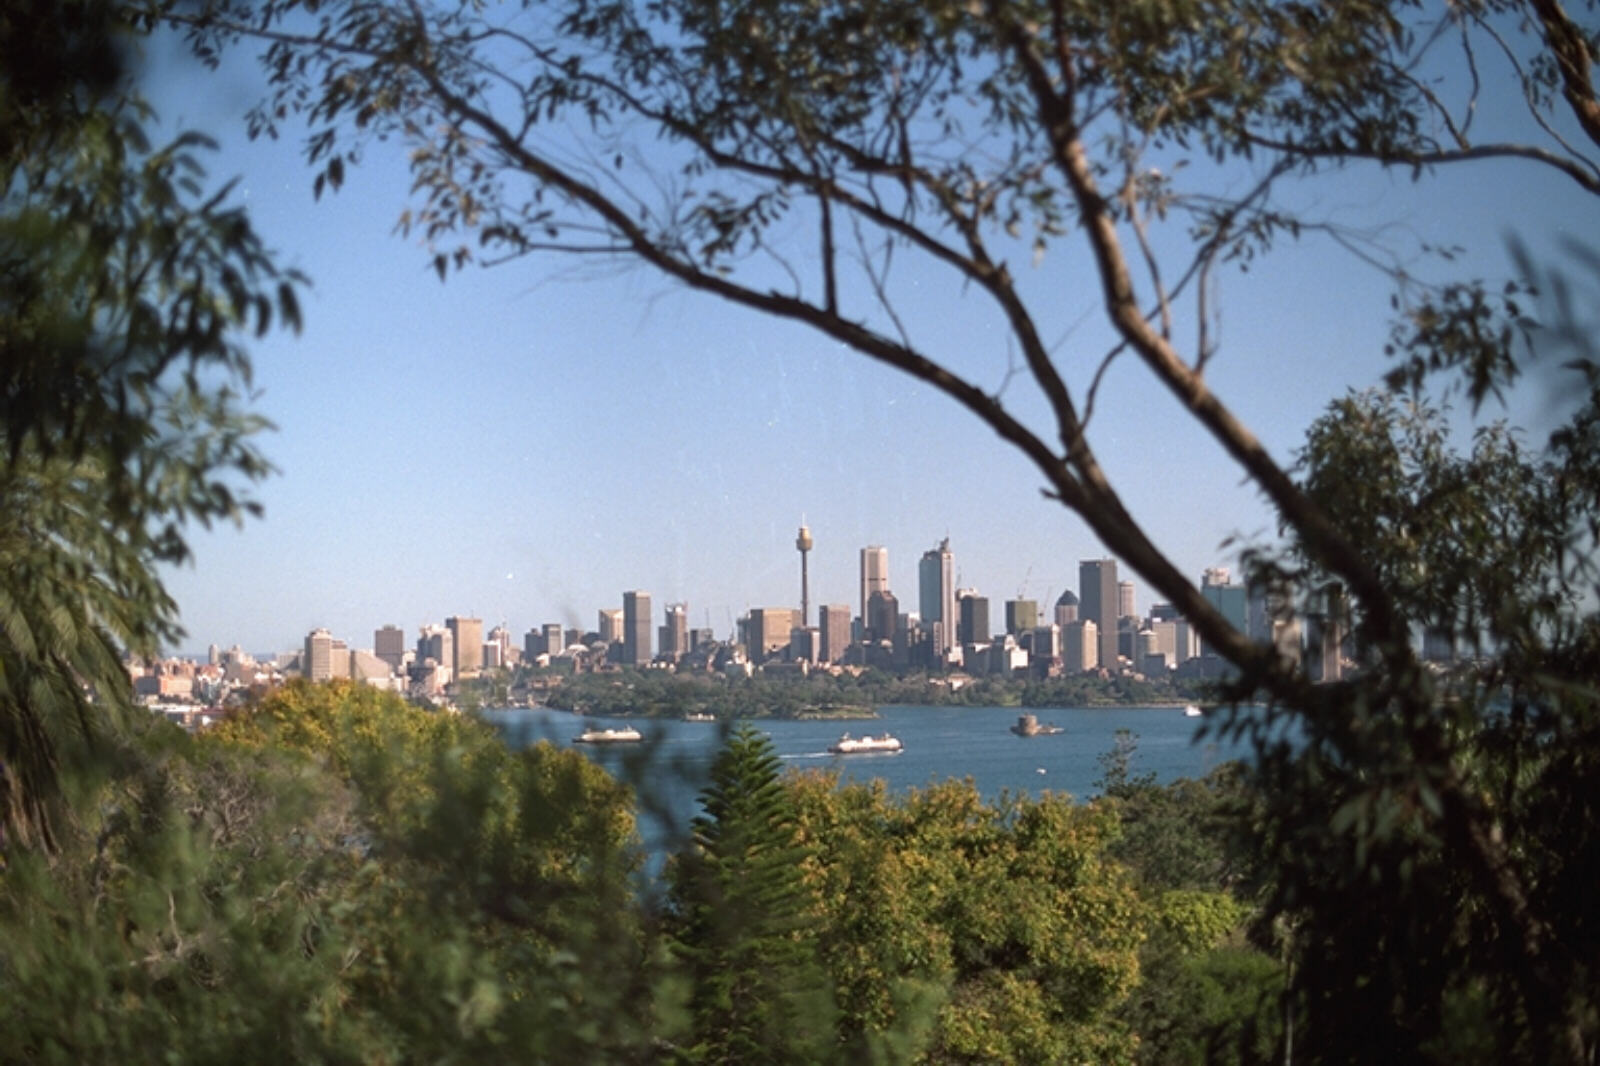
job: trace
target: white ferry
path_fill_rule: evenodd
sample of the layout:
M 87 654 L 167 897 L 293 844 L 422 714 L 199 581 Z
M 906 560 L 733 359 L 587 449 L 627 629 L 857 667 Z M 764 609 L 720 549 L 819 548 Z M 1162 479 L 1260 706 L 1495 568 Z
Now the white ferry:
M 636 729 L 629 727 L 620 729 L 610 728 L 585 730 L 574 739 L 574 743 L 603 744 L 629 743 L 642 741 L 643 735 Z
M 829 746 L 828 751 L 834 754 L 897 753 L 903 749 L 902 741 L 886 732 L 878 737 L 868 736 L 854 739 L 849 733 L 845 733 L 838 742 Z
M 1184 715 L 1187 717 L 1201 717 L 1203 713 L 1202 709 L 1198 706 L 1191 703 L 1184 706 Z

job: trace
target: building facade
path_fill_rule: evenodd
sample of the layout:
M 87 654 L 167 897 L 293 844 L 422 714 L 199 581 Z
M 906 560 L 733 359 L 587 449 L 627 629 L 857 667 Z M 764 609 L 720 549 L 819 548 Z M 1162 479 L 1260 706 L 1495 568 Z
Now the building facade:
M 890 592 L 888 573 L 888 555 L 887 548 L 880 546 L 869 546 L 862 549 L 860 555 L 860 616 L 864 627 L 868 626 L 868 621 L 871 598 L 875 592 Z
M 1065 626 L 1078 620 L 1079 614 L 1079 597 L 1069 589 L 1063 591 L 1055 603 L 1054 612 L 1054 620 L 1058 625 Z
M 869 603 L 866 624 L 866 636 L 869 641 L 896 641 L 899 628 L 899 605 L 896 597 L 890 591 L 885 590 L 874 593 Z
M 1100 639 L 1097 626 L 1093 621 L 1079 620 L 1068 624 L 1061 630 L 1063 670 L 1070 673 L 1079 673 L 1097 668 L 1099 664 Z
M 399 672 L 402 668 L 406 649 L 403 630 L 393 625 L 386 625 L 374 632 L 374 654 L 388 664 L 392 671 Z
M 820 606 L 819 615 L 821 644 L 820 657 L 823 662 L 838 663 L 843 661 L 846 651 L 851 642 L 851 608 L 846 604 L 829 604 Z
M 1254 639 L 1270 639 L 1272 629 L 1265 607 L 1265 597 L 1260 597 L 1262 619 L 1252 626 L 1248 589 L 1242 585 L 1236 585 L 1231 582 L 1230 573 L 1226 568 L 1211 568 L 1203 572 L 1201 590 L 1204 598 L 1239 632 Z M 1206 654 L 1210 651 L 1202 644 L 1201 653 Z
M 660 629 L 660 654 L 676 659 L 681 657 L 693 650 L 689 640 L 688 609 L 686 603 L 667 604 L 664 613 L 664 623 Z
M 957 639 L 962 644 L 976 644 L 987 643 L 993 635 L 990 626 L 988 598 L 977 594 L 973 593 L 959 599 L 959 621 Z
M 1037 628 L 1039 624 L 1038 604 L 1035 600 L 1019 599 L 1008 600 L 1005 605 L 1006 633 L 1018 637 Z
M 759 664 L 788 647 L 791 640 L 791 631 L 798 625 L 798 612 L 792 608 L 752 608 L 747 618 L 747 650 L 750 661 Z
M 1117 567 L 1115 559 L 1081 560 L 1079 571 L 1079 620 L 1095 623 L 1098 640 L 1097 664 L 1112 670 L 1116 668 L 1118 652 L 1118 621 L 1119 613 Z
M 333 639 L 330 632 L 324 628 L 319 628 L 310 632 L 305 638 L 301 672 L 306 679 L 313 682 L 327 681 L 334 677 L 332 665 L 333 655 Z
M 644 591 L 632 590 L 623 593 L 623 609 L 622 662 L 626 665 L 639 666 L 648 664 L 652 658 L 652 608 L 650 595 Z
M 454 680 L 458 681 L 475 676 L 482 671 L 484 635 L 482 619 L 454 615 L 446 619 L 446 628 L 450 630 L 453 640 L 453 650 L 452 675 Z
M 945 657 L 954 646 L 957 616 L 953 570 L 953 560 L 948 538 L 944 538 L 938 546 L 924 553 L 919 564 L 919 610 L 924 630 L 933 634 L 934 651 L 939 658 Z

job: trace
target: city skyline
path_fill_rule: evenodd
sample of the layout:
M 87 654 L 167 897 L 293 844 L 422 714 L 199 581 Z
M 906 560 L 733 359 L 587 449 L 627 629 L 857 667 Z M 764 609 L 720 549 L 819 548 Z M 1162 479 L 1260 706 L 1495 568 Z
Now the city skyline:
M 497 631 L 505 627 L 518 647 L 526 634 L 537 634 L 546 642 L 567 632 L 592 633 L 619 646 L 623 665 L 644 665 L 659 651 L 685 651 L 680 642 L 690 631 L 709 631 L 719 640 L 740 643 L 741 627 L 753 621 L 765 631 L 786 611 L 792 625 L 818 630 L 827 644 L 828 612 L 834 614 L 834 638 L 857 622 L 865 629 L 871 620 L 844 597 L 813 598 L 812 617 L 803 619 L 799 602 L 754 604 L 733 615 L 729 627 L 696 624 L 693 601 L 663 601 L 655 608 L 653 593 L 643 588 L 616 592 L 612 599 L 589 607 L 588 616 L 596 621 L 553 621 L 537 612 L 489 619 Z M 181 657 L 202 658 L 204 647 L 236 646 L 255 654 L 280 654 L 310 640 L 308 633 L 322 633 L 351 648 L 369 650 L 385 661 L 432 635 L 434 651 L 427 653 L 457 673 L 479 669 L 483 664 L 481 652 L 464 651 L 463 645 L 483 647 L 485 618 L 442 614 L 436 611 L 410 623 L 392 618 L 375 619 L 348 630 L 318 622 L 306 633 L 285 635 L 277 644 L 251 645 L 221 633 L 166 652 Z M 1048 598 L 1026 595 L 1031 568 L 1014 596 L 991 596 L 979 586 L 947 586 L 956 626 L 941 650 L 1064 621 L 1058 605 L 1063 599 L 1094 601 L 1096 595 L 1084 586 L 1093 571 L 1115 591 L 1107 649 L 1115 639 L 1115 620 L 1125 612 L 1132 582 L 1118 580 L 1115 559 L 1083 559 L 1075 563 L 1076 583 L 1051 591 Z M 947 536 L 918 559 L 915 579 L 899 587 L 891 580 L 873 587 L 897 601 L 898 614 L 930 623 L 920 606 L 931 574 L 933 595 L 943 600 L 942 575 L 958 573 L 957 555 Z M 1199 578 L 1209 596 L 1231 581 L 1228 568 L 1210 567 Z M 858 583 L 865 587 L 867 570 L 888 552 L 882 545 L 860 549 Z M 1134 597 L 1134 614 L 1142 618 L 1167 605 L 1143 596 Z M 370 650 L 339 633 L 373 633 Z M 774 631 L 766 636 L 773 647 L 788 643 Z M 1243 603 L 1244 589 L 1236 584 L 1227 590 Z M 981 633 L 967 634 L 965 621 L 970 618 Z M 1003 614 L 991 618 L 990 602 L 1003 608 Z M 403 639 L 414 632 L 418 641 Z
M 217 137 L 210 187 L 238 176 L 235 197 L 285 263 L 308 273 L 304 333 L 250 340 L 258 411 L 280 427 L 260 443 L 279 472 L 252 489 L 265 518 L 190 533 L 194 563 L 162 571 L 189 635 L 172 650 L 190 651 L 216 639 L 269 649 L 319 627 L 359 633 L 375 619 L 415 622 L 454 609 L 487 619 L 556 619 L 588 629 L 594 609 L 627 588 L 649 589 L 659 602 L 690 602 L 692 624 L 724 632 L 749 607 L 796 603 L 795 526 L 802 515 L 817 539 L 808 559 L 812 603 L 859 603 L 859 549 L 884 544 L 902 610 L 916 602 L 916 560 L 942 534 L 956 547 L 956 587 L 980 587 L 999 606 L 1031 572 L 1027 597 L 1044 601 L 1072 582 L 1078 560 L 1116 553 L 1052 499 L 1027 460 L 934 391 L 803 330 L 687 292 L 638 269 L 531 263 L 462 272 L 441 285 L 424 248 L 393 233 L 409 184 L 402 145 L 376 145 L 338 193 L 316 198 L 292 127 L 281 141 L 248 141 L 241 117 L 261 88 L 254 66 L 230 58 L 219 72 L 203 71 L 174 40 L 151 41 L 152 99 L 169 132 L 192 127 Z M 1225 326 L 1206 379 L 1281 461 L 1290 464 L 1309 423 L 1344 390 L 1380 381 L 1391 315 L 1391 280 L 1310 233 L 1244 272 L 1218 272 Z M 1088 432 L 1126 505 L 1185 575 L 1236 563 L 1239 546 L 1276 530 L 1275 518 L 1186 411 L 1125 356 L 1106 365 Z M 1408 239 L 1462 249 L 1448 265 L 1418 254 L 1404 262 L 1410 272 L 1502 278 L 1511 270 L 1503 234 L 1516 231 L 1535 261 L 1564 262 L 1559 241 L 1581 214 L 1559 176 L 1517 170 L 1514 187 L 1487 168 L 1440 172 L 1420 191 L 1403 175 L 1351 167 L 1306 190 L 1352 227 L 1401 219 Z M 1045 413 L 1036 397 L 1007 390 L 1014 357 L 982 303 L 910 272 L 892 279 L 906 326 L 932 353 L 996 391 L 1018 418 L 1037 425 Z M 1114 342 L 1082 260 L 1064 249 L 1032 265 L 1022 245 L 1015 261 L 1061 367 L 1074 389 L 1087 388 Z M 1340 299 L 1306 301 L 1303 293 L 1328 290 Z

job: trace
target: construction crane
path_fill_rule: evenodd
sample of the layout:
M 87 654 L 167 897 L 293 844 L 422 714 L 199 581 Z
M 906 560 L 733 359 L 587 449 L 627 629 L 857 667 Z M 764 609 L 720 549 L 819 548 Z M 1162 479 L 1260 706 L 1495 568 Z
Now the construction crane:
M 1026 588 L 1031 577 L 1033 566 L 1031 562 L 1026 571 L 1023 579 L 1018 588 L 1016 599 L 1020 601 L 1025 598 Z

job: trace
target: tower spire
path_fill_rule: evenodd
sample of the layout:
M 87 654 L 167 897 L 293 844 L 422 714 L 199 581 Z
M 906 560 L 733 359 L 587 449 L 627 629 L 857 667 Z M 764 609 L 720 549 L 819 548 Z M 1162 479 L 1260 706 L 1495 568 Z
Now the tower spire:
M 813 546 L 813 540 L 808 527 L 803 520 L 798 531 L 796 546 L 801 558 L 801 627 L 804 628 L 809 625 L 808 553 Z

